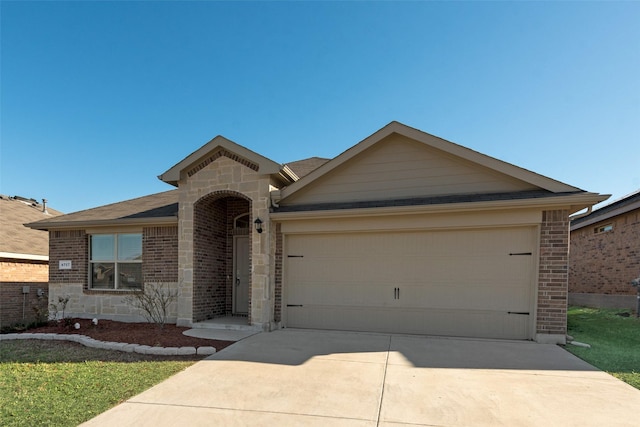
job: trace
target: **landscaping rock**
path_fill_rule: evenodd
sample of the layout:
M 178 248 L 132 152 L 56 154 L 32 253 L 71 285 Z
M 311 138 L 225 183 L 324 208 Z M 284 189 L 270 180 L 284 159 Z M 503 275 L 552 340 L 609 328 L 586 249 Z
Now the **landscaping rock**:
M 217 350 L 213 347 L 209 346 L 202 346 L 197 349 L 197 354 L 200 355 L 211 355 L 215 353 L 216 351 Z

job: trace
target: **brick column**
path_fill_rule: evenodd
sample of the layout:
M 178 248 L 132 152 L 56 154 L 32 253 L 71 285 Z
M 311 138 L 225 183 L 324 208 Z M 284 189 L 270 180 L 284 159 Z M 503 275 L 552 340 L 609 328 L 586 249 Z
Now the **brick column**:
M 540 233 L 540 248 L 539 263 L 536 340 L 545 343 L 565 343 L 566 339 L 567 317 L 568 262 L 569 236 L 569 218 L 568 210 L 543 211 Z

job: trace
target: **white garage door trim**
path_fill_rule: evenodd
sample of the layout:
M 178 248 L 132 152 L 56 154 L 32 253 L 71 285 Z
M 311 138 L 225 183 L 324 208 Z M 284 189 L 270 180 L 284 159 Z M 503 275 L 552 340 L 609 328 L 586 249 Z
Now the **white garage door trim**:
M 532 339 L 534 334 L 535 278 L 537 251 L 537 226 L 511 228 L 491 228 L 430 231 L 303 234 L 285 235 L 284 270 L 284 324 L 288 327 L 312 328 L 514 339 Z

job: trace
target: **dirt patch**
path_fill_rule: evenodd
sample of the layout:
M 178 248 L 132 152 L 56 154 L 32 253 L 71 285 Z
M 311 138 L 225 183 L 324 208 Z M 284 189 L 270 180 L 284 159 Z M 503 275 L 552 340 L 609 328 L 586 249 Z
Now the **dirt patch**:
M 136 344 L 158 347 L 190 347 L 213 346 L 217 352 L 234 343 L 233 341 L 214 340 L 190 337 L 182 334 L 190 328 L 167 324 L 161 330 L 157 325 L 150 323 L 129 323 L 107 320 L 98 320 L 98 325 L 93 325 L 91 319 L 71 319 L 70 321 L 52 322 L 45 326 L 31 329 L 24 332 L 33 333 L 79 334 L 103 341 Z M 76 323 L 80 325 L 79 329 L 73 328 Z

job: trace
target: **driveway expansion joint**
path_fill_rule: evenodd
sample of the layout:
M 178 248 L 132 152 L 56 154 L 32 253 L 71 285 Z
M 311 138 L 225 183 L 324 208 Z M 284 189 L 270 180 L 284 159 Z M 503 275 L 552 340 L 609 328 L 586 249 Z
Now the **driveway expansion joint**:
M 211 346 L 189 347 L 153 347 L 144 345 L 116 342 L 111 342 L 96 340 L 90 337 L 79 334 L 30 333 L 12 333 L 10 334 L 0 334 L 0 341 L 5 340 L 23 340 L 27 339 L 48 340 L 64 340 L 81 344 L 87 347 L 128 352 L 151 355 L 165 355 L 170 356 L 179 355 L 213 355 L 217 350 Z

